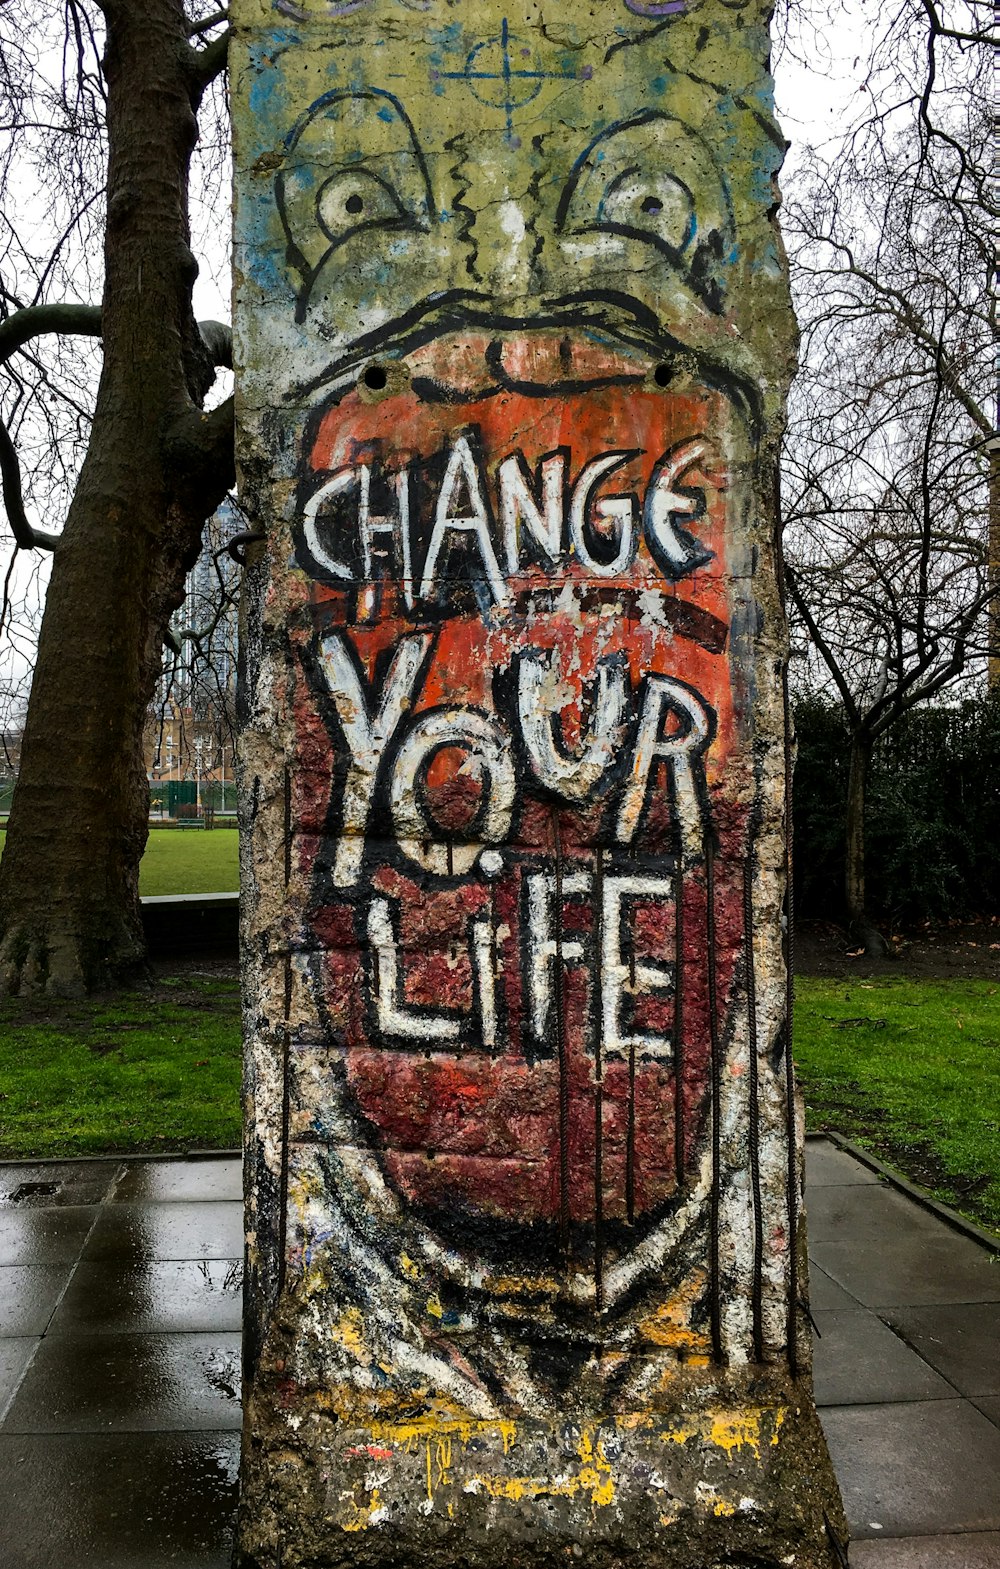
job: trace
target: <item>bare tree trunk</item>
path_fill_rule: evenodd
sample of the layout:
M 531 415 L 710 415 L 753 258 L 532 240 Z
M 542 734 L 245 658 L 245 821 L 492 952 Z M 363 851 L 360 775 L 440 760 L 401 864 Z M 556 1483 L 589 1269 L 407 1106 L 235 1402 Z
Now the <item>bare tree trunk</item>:
M 142 970 L 145 956 L 138 892 L 138 866 L 147 835 L 148 795 L 142 749 L 143 720 L 158 674 L 163 634 L 199 545 L 202 523 L 226 490 L 232 468 L 223 461 L 225 416 L 197 414 L 214 372 L 192 313 L 191 294 L 196 268 L 188 243 L 187 176 L 200 89 L 192 72 L 183 0 L 106 0 L 109 164 L 103 316 L 104 361 L 88 453 L 53 564 L 0 880 L 0 992 L 31 990 L 66 995 L 108 984 Z
M 866 896 L 866 858 L 865 835 L 866 788 L 871 757 L 871 746 L 867 739 L 856 734 L 852 738 L 850 756 L 845 829 L 845 892 L 849 930 L 854 939 L 863 944 L 866 954 L 883 957 L 888 951 L 888 945 L 869 917 Z

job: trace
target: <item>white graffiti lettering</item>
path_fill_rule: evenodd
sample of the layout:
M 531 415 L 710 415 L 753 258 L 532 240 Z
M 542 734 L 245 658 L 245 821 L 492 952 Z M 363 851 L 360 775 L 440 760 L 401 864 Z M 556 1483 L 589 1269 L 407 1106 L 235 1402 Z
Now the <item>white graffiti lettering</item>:
M 380 763 L 388 744 L 398 728 L 404 712 L 412 703 L 419 674 L 431 646 L 431 634 L 419 634 L 403 638 L 395 651 L 376 712 L 370 712 L 359 674 L 342 637 L 331 633 L 320 644 L 320 663 L 347 742 L 350 756 L 343 796 L 341 829 L 332 873 L 335 886 L 346 886 L 356 882 L 363 857 L 364 837 Z
M 436 597 L 436 574 L 441 553 L 450 533 L 471 535 L 478 546 L 486 576 L 495 603 L 504 604 L 510 597 L 503 577 L 491 537 L 489 516 L 480 483 L 479 471 L 468 441 L 465 437 L 458 437 L 452 448 L 435 511 L 434 527 L 429 544 L 419 593 L 424 600 Z M 468 514 L 455 513 L 456 498 L 463 484 L 467 493 L 470 510 Z
M 405 1042 L 417 1042 L 424 1046 L 452 1044 L 460 1039 L 463 1027 L 469 1018 L 406 1005 L 402 1000 L 405 984 L 404 961 L 393 928 L 391 904 L 387 899 L 374 898 L 369 906 L 367 926 L 372 956 L 373 996 L 377 1028 L 381 1038 Z M 470 922 L 470 950 L 474 989 L 472 1013 L 478 1024 L 479 1043 L 486 1050 L 495 1050 L 499 1040 L 496 1001 L 496 958 L 495 943 L 490 923 L 484 919 Z
M 638 1004 L 652 993 L 673 994 L 674 966 L 636 958 L 629 916 L 637 904 L 670 904 L 674 896 L 673 878 L 642 873 L 609 873 L 597 881 L 591 872 L 571 872 L 558 879 L 550 871 L 528 875 L 524 958 L 530 1035 L 538 1044 L 554 1049 L 556 965 L 589 966 L 593 980 L 600 975 L 600 1006 L 591 1026 L 598 1032 L 604 1058 L 670 1060 L 674 1049 L 670 1036 L 637 1029 L 629 1022 Z M 405 956 L 394 933 L 391 900 L 376 897 L 369 906 L 367 925 L 372 952 L 372 987 L 377 1026 L 382 1039 L 434 1046 L 470 1038 L 488 1051 L 496 1048 L 499 1038 L 496 992 L 496 943 L 490 920 L 479 917 L 468 924 L 468 947 L 473 993 L 460 1013 L 404 1004 Z M 587 946 L 581 938 L 558 935 L 564 911 L 556 908 L 558 886 L 562 901 L 599 899 L 594 921 L 600 937 Z
M 518 779 L 511 733 L 498 717 L 457 705 L 413 713 L 433 636 L 428 633 L 408 635 L 397 645 L 380 695 L 370 708 L 359 670 L 342 634 L 330 633 L 320 642 L 320 665 L 333 700 L 348 754 L 333 875 L 335 887 L 356 883 L 363 858 L 363 842 L 380 773 L 387 773 L 394 835 L 405 854 L 425 871 L 438 875 L 464 875 L 471 871 L 485 845 L 503 844 L 510 832 L 517 797 Z M 618 844 L 631 844 L 638 831 L 658 763 L 666 767 L 672 809 L 685 859 L 696 860 L 702 855 L 705 829 L 704 779 L 700 760 L 712 737 L 712 714 L 697 691 L 667 676 L 652 673 L 643 680 L 631 748 L 618 764 L 629 728 L 627 673 L 624 664 L 609 658 L 599 661 L 593 710 L 574 751 L 568 754 L 562 738 L 562 713 L 573 695 L 560 679 L 553 652 L 526 649 L 517 660 L 516 724 L 529 767 L 537 782 L 570 804 L 595 800 L 612 781 L 622 778 L 613 829 Z M 434 818 L 426 780 L 435 756 L 446 747 L 468 754 L 458 773 L 474 784 L 478 800 L 464 830 L 456 836 Z
M 512 577 L 518 573 L 522 542 L 528 535 L 540 549 L 547 563 L 554 566 L 561 554 L 564 515 L 565 457 L 559 453 L 543 459 L 540 466 L 542 503 L 540 507 L 533 494 L 526 463 L 519 453 L 504 459 L 498 470 L 501 518 L 503 527 L 508 571 Z
M 652 1057 L 668 1058 L 672 1051 L 671 1042 L 665 1038 L 634 1032 L 623 1035 L 621 1019 L 625 1002 L 651 990 L 669 991 L 673 988 L 674 967 L 627 959 L 624 945 L 625 929 L 623 901 L 667 901 L 673 898 L 673 884 L 670 878 L 638 875 L 607 876 L 602 881 L 601 943 L 600 959 L 602 982 L 602 1048 L 607 1057 L 627 1057 L 633 1050 Z
M 522 734 L 530 765 L 540 782 L 570 802 L 586 802 L 596 794 L 623 740 L 626 714 L 626 672 L 621 663 L 604 658 L 598 664 L 598 688 L 589 730 L 582 735 L 575 755 L 567 756 L 556 738 L 557 717 L 562 707 L 558 669 L 552 656 L 528 650 L 521 655 L 518 666 L 518 708 Z
M 636 833 L 649 790 L 650 775 L 660 759 L 667 764 L 675 816 L 678 822 L 685 856 L 696 858 L 701 854 L 703 841 L 703 818 L 694 764 L 711 739 L 710 714 L 700 697 L 690 688 L 661 674 L 646 677 L 645 693 L 629 770 L 620 801 L 616 834 L 620 843 L 631 843 Z M 679 726 L 672 732 L 665 728 L 673 719 Z
M 482 843 L 446 845 L 433 840 L 442 831 L 430 815 L 424 796 L 423 781 L 434 755 L 445 747 L 467 750 L 479 776 L 481 803 L 476 815 L 475 837 L 486 842 L 501 843 L 509 832 L 516 790 L 516 776 L 508 739 L 495 721 L 468 708 L 435 709 L 419 715 L 400 746 L 393 768 L 390 796 L 395 830 L 406 853 L 426 870 L 440 874 L 469 872 L 482 848 Z
M 570 508 L 570 535 L 573 551 L 586 569 L 599 576 L 612 577 L 622 572 L 632 563 L 635 547 L 635 502 L 633 497 L 610 497 L 599 500 L 593 510 L 597 517 L 592 526 L 599 535 L 612 526 L 617 534 L 618 548 L 613 560 L 604 563 L 594 555 L 586 537 L 593 493 L 601 480 L 628 462 L 635 454 L 631 452 L 608 453 L 593 460 L 585 466 L 574 488 Z
M 704 462 L 709 453 L 708 444 L 698 439 L 683 443 L 657 465 L 644 502 L 644 529 L 651 551 L 658 563 L 671 577 L 680 578 L 711 560 L 711 553 L 677 522 L 682 518 L 693 522 L 704 508 L 704 498 L 700 491 L 690 488 L 679 489 L 681 478 Z
M 390 558 L 408 610 L 418 601 L 446 606 L 458 583 L 482 582 L 485 601 L 501 607 L 511 602 L 509 583 L 533 561 L 551 576 L 570 555 L 591 575 L 604 579 L 626 575 L 635 558 L 641 531 L 654 560 L 668 580 L 675 581 L 710 562 L 713 553 L 689 531 L 707 506 L 705 484 L 684 484 L 686 477 L 710 470 L 715 462 L 707 439 L 689 439 L 658 459 L 643 498 L 630 494 L 599 494 L 600 488 L 612 475 L 643 453 L 639 450 L 604 453 L 586 461 L 570 485 L 567 455 L 561 452 L 543 457 L 534 475 L 520 451 L 505 456 L 493 474 L 494 499 L 478 458 L 474 433 L 454 437 L 431 513 L 422 520 L 415 518 L 410 466 L 384 471 L 380 461 L 344 467 L 322 481 L 304 503 L 298 525 L 300 565 L 321 579 L 365 587 Z M 372 513 L 371 492 L 377 477 L 394 492 L 395 508 L 384 514 Z M 421 567 L 413 559 L 416 538 L 430 531 Z M 461 572 L 452 570 L 452 555 L 463 551 Z M 376 559 L 376 545 L 387 537 L 390 548 Z M 422 488 L 417 488 L 423 511 L 431 504 Z
M 558 940 L 555 933 L 552 907 L 555 900 L 556 878 L 551 874 L 539 873 L 528 877 L 528 948 L 527 969 L 532 1033 L 538 1041 L 548 1038 L 552 1000 L 552 973 L 558 955 L 564 964 L 581 962 L 584 956 L 583 944 L 578 940 L 566 938 Z M 561 879 L 561 892 L 563 899 L 583 896 L 590 892 L 593 880 L 588 873 L 571 873 Z
M 454 1041 L 460 1037 L 461 1023 L 458 1018 L 407 1008 L 401 1004 L 402 979 L 399 953 L 393 930 L 389 902 L 383 899 L 373 899 L 368 914 L 368 934 L 374 960 L 376 1017 L 380 1032 L 385 1036 L 424 1043 Z

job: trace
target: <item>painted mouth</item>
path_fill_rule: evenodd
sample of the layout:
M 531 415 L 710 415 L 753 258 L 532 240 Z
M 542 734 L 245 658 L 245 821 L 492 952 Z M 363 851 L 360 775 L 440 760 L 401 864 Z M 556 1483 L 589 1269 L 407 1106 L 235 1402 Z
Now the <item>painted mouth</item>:
M 700 326 L 677 321 L 668 330 L 655 310 L 626 293 L 610 290 L 588 290 L 546 299 L 530 315 L 499 315 L 491 298 L 473 291 L 453 291 L 426 299 L 407 311 L 359 336 L 319 374 L 298 385 L 288 394 L 288 402 L 298 402 L 325 388 L 338 398 L 374 367 L 392 375 L 392 364 L 408 363 L 437 341 L 474 336 L 496 345 L 520 341 L 570 343 L 578 355 L 582 344 L 591 344 L 605 355 L 621 355 L 623 376 L 640 379 L 652 377 L 656 386 L 665 387 L 677 369 L 696 375 L 707 386 L 723 391 L 737 406 L 750 428 L 756 431 L 762 413 L 755 365 L 742 342 L 722 320 L 716 324 L 715 339 L 709 342 Z M 585 384 L 577 367 L 559 379 L 520 381 L 520 389 L 536 396 L 557 396 Z M 502 362 L 491 365 L 497 388 L 504 386 Z

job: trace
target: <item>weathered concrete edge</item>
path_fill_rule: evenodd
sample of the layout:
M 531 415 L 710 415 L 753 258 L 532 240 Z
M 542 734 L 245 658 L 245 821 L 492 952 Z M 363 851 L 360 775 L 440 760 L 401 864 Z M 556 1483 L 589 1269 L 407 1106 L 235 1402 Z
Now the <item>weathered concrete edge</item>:
M 978 1225 L 935 1198 L 926 1190 L 911 1181 L 866 1149 L 835 1130 L 807 1133 L 805 1141 L 829 1140 L 927 1209 L 951 1227 L 990 1251 L 1000 1254 L 1000 1236 Z
M 103 1155 L 0 1158 L 0 1169 L 11 1167 L 26 1167 L 98 1164 L 140 1162 L 174 1163 L 184 1161 L 206 1161 L 211 1159 L 236 1158 L 242 1159 L 243 1153 L 242 1148 L 224 1148 L 216 1150 L 193 1149 L 184 1151 L 144 1152 L 126 1152 L 114 1151 Z M 140 1202 L 160 1202 L 154 1200 Z

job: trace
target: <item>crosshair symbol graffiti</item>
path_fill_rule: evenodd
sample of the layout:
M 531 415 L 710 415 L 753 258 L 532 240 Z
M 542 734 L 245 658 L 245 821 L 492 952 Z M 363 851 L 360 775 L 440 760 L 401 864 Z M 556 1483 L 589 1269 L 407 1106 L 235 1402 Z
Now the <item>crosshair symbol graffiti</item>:
M 505 16 L 500 33 L 475 46 L 469 53 L 463 71 L 433 71 L 434 78 L 464 81 L 481 104 L 504 110 L 506 125 L 506 139 L 513 148 L 520 144 L 513 131 L 513 114 L 536 98 L 546 80 L 589 80 L 593 69 L 587 65 L 578 72 L 570 70 L 542 70 L 519 63 L 533 60 L 532 51 L 510 33 L 508 20 Z

